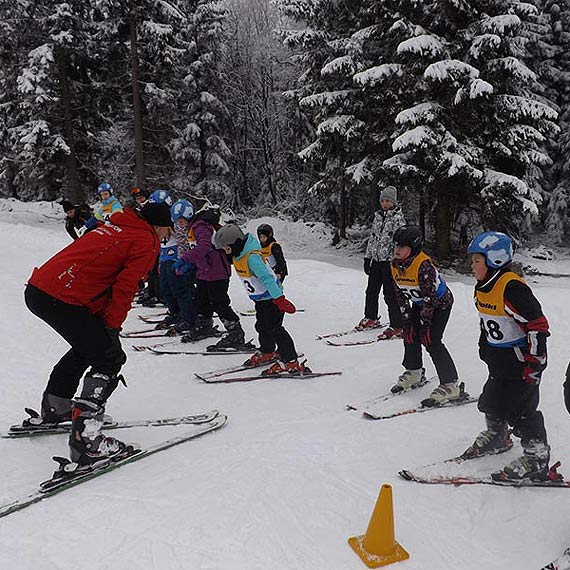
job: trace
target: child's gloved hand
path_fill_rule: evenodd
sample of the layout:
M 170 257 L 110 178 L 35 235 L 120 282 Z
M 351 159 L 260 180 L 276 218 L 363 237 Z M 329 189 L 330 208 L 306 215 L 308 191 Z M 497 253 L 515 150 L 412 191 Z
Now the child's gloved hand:
M 525 366 L 523 370 L 523 380 L 527 383 L 533 385 L 538 385 L 540 382 L 542 373 L 545 369 L 547 365 L 547 354 L 540 355 L 533 355 L 529 353 L 524 355 L 525 362 Z
M 284 295 L 278 298 L 274 299 L 273 298 L 273 302 L 278 308 L 281 312 L 286 313 L 292 314 L 296 312 L 296 308 L 292 302 L 285 298 Z

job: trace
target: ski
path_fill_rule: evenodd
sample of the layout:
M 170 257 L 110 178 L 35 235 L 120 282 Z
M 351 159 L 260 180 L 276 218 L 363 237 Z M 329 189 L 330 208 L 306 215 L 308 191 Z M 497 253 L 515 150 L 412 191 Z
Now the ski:
M 570 488 L 570 482 L 563 479 L 562 475 L 558 474 L 558 477 L 554 479 L 538 480 L 526 479 L 497 481 L 488 476 L 436 476 L 428 477 L 419 475 L 407 470 L 402 470 L 397 474 L 404 479 L 410 481 L 426 484 L 455 485 L 453 486 L 468 485 L 493 485 L 497 486 L 525 488 L 529 487 L 552 488 Z
M 243 364 L 225 368 L 199 373 L 194 373 L 196 377 L 202 380 L 206 381 L 209 379 L 214 378 L 225 375 L 257 368 L 270 364 L 278 360 L 278 357 L 269 361 L 265 361 L 262 365 L 258 366 L 244 366 Z M 303 352 L 297 355 L 299 359 L 304 356 Z
M 16 500 L 0 505 L 0 518 L 21 510 L 33 504 L 114 470 L 185 442 L 222 427 L 227 422 L 227 415 L 218 415 L 215 419 L 207 423 L 197 424 L 182 434 L 149 447 L 135 450 L 130 454 L 102 464 L 100 463 L 88 470 L 70 471 L 65 468 L 71 464 L 67 460 L 60 458 L 56 459 L 68 476 L 61 478 L 47 480 L 40 484 L 37 489 Z
M 272 375 L 265 375 L 261 374 L 249 376 L 229 377 L 222 376 L 205 379 L 201 378 L 201 380 L 207 383 L 223 383 L 246 382 L 264 379 L 276 379 L 289 378 L 298 380 L 328 376 L 337 376 L 342 374 L 342 372 L 312 372 L 310 373 L 301 375 L 297 375 L 288 373 L 284 373 Z
M 465 393 L 464 396 L 459 399 L 435 406 L 424 406 L 420 404 L 413 407 L 401 410 L 384 412 L 380 411 L 367 410 L 363 410 L 364 417 L 375 420 L 389 419 L 417 413 L 422 413 L 430 411 L 476 403 L 479 398 L 474 398 Z
M 366 332 L 372 330 L 377 330 L 389 326 L 388 323 L 379 323 L 377 326 L 371 327 L 361 330 L 354 328 L 348 330 L 337 332 L 320 335 L 316 335 L 317 340 L 324 340 L 333 338 L 337 338 L 357 333 Z
M 166 348 L 164 349 L 152 347 L 138 347 L 138 349 L 142 349 L 157 355 L 192 355 L 215 356 L 238 354 L 239 355 L 251 355 L 254 351 L 254 349 L 246 350 L 232 350 L 202 351 L 184 350 L 183 348 L 179 349 L 170 349 Z
M 358 346 L 375 344 L 375 343 L 388 341 L 393 340 L 402 340 L 401 337 L 395 336 L 389 339 L 378 338 L 370 339 L 355 341 L 334 341 L 329 339 L 325 339 L 326 344 L 333 346 L 340 347 L 345 346 Z
M 159 315 L 153 316 L 137 315 L 137 318 L 147 324 L 158 324 L 163 322 L 165 318 L 165 316 L 161 316 Z
M 376 405 L 396 397 L 400 397 L 426 385 L 432 381 L 437 380 L 437 376 L 432 376 L 434 377 L 427 378 L 417 385 L 407 390 L 403 390 L 395 393 L 391 391 L 367 400 L 362 401 L 362 402 L 346 404 L 346 408 L 350 410 L 363 410 L 374 407 Z
M 138 427 L 156 427 L 206 423 L 212 421 L 220 414 L 216 409 L 206 413 L 168 418 L 161 418 L 149 420 L 137 420 L 117 422 L 114 421 L 106 422 L 102 426 L 104 430 L 123 429 Z M 71 422 L 64 422 L 57 424 L 51 424 L 29 427 L 16 424 L 10 427 L 9 431 L 5 432 L 0 432 L 0 438 L 12 439 L 26 437 L 32 437 L 44 435 L 65 434 L 69 434 Z
M 242 316 L 248 317 L 252 317 L 256 315 L 256 313 L 255 309 L 250 309 L 248 310 L 240 310 L 239 313 Z M 296 312 L 305 312 L 305 308 L 296 308 Z
M 139 352 L 143 352 L 151 348 L 160 349 L 166 346 L 173 346 L 175 345 L 180 346 L 180 339 L 173 339 L 175 340 L 167 341 L 150 345 L 131 345 L 132 350 Z
M 540 569 L 541 570 L 570 570 L 570 548 L 567 548 L 561 556 L 555 560 Z
M 119 333 L 121 338 L 151 338 L 166 337 L 179 336 L 178 333 L 170 333 L 169 329 L 144 329 L 140 330 Z

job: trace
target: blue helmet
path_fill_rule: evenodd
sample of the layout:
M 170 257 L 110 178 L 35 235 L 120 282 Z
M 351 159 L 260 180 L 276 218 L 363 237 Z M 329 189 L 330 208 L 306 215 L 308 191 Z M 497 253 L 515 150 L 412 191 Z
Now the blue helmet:
M 104 182 L 105 183 L 102 183 L 98 186 L 97 193 L 108 192 L 111 194 L 113 194 L 113 190 L 112 186 L 108 183 Z
M 183 218 L 189 220 L 193 217 L 195 212 L 194 207 L 191 202 L 185 199 L 180 199 L 172 205 L 171 210 L 171 216 L 172 222 L 176 222 L 179 219 Z
M 168 206 L 171 206 L 173 202 L 168 192 L 164 190 L 157 189 L 150 194 L 149 201 L 152 203 L 164 203 Z
M 468 254 L 481 254 L 485 256 L 487 266 L 492 269 L 499 269 L 512 261 L 513 257 L 513 246 L 512 239 L 506 234 L 499 232 L 490 231 L 481 233 L 472 240 L 468 247 Z

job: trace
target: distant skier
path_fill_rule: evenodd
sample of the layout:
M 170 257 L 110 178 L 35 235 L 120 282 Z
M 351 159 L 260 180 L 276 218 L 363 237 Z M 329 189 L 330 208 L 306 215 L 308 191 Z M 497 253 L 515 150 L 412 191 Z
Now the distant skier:
M 288 274 L 288 270 L 282 247 L 276 240 L 274 236 L 274 231 L 271 225 L 267 224 L 262 224 L 258 226 L 257 231 L 258 238 L 261 245 L 261 252 L 264 259 L 269 265 L 282 284 Z
M 23 421 L 24 425 L 33 426 L 58 423 L 71 420 L 71 435 L 69 440 L 71 460 L 81 465 L 88 465 L 124 452 L 126 448 L 122 441 L 101 434 L 102 420 L 107 400 L 122 379 L 119 373 L 126 359 L 119 337 L 119 332 L 128 312 L 139 281 L 151 268 L 159 248 L 159 239 L 167 233 L 171 222 L 168 207 L 150 203 L 138 214 L 128 209 L 113 216 L 112 224 L 102 224 L 55 255 L 40 267 L 34 269 L 25 291 L 25 301 L 30 311 L 48 324 L 72 346 L 53 368 L 41 402 L 41 417 Z M 82 377 L 86 371 L 80 396 L 72 401 Z
M 179 275 L 195 267 L 197 283 L 195 294 L 195 307 L 196 319 L 194 329 L 182 337 L 182 342 L 191 342 L 216 335 L 217 331 L 213 324 L 213 314 L 216 312 L 226 330 L 225 335 L 212 347 L 223 348 L 242 348 L 245 343 L 245 335 L 238 316 L 233 310 L 228 292 L 231 267 L 226 255 L 214 247 L 212 239 L 219 220 L 219 209 L 204 201 L 194 212 L 187 227 L 187 235 L 188 249 L 181 252 L 180 259 L 175 262 L 175 269 Z
M 100 221 L 108 222 L 113 215 L 123 211 L 123 207 L 117 198 L 113 194 L 113 189 L 111 185 L 105 182 L 100 184 L 97 191 L 100 198 L 100 203 L 95 208 L 95 218 Z
M 402 323 L 393 280 L 390 267 L 390 262 L 393 257 L 394 246 L 393 239 L 395 231 L 407 223 L 397 201 L 397 189 L 392 186 L 387 186 L 380 192 L 380 208 L 376 213 L 373 221 L 371 234 L 369 238 L 364 261 L 364 270 L 368 278 L 364 317 L 356 326 L 357 331 L 379 326 L 378 303 L 380 291 L 383 290 L 383 294 L 388 310 L 390 325 L 380 336 L 386 339 L 402 336 Z
M 524 454 L 491 476 L 494 480 L 545 479 L 549 468 L 550 452 L 542 413 L 538 411 L 540 379 L 547 365 L 547 338 L 549 334 L 549 325 L 538 301 L 525 281 L 511 269 L 513 250 L 511 238 L 502 232 L 483 232 L 475 237 L 468 247 L 473 273 L 477 281 L 475 288 L 475 303 L 480 316 L 481 330 L 479 341 L 479 356 L 488 366 L 489 376 L 478 402 L 479 410 L 485 414 L 487 428 L 463 454 L 468 458 L 508 451 L 513 445 L 509 432 L 509 424 L 514 428 L 513 434 L 520 438 Z
M 60 203 L 66 215 L 66 222 L 65 224 L 66 230 L 72 239 L 76 240 L 80 237 L 87 231 L 96 227 L 96 223 L 93 223 L 89 229 L 89 222 L 86 227 L 86 222 L 90 221 L 93 215 L 90 207 L 86 204 L 75 205 L 67 200 L 62 200 Z
M 295 306 L 283 295 L 283 289 L 277 277 L 264 258 L 259 241 L 252 234 L 245 234 L 236 224 L 226 224 L 214 234 L 214 244 L 216 248 L 224 250 L 227 255 L 231 257 L 235 269 L 256 309 L 256 322 L 255 327 L 259 335 L 260 350 L 244 363 L 248 366 L 258 366 L 278 360 L 262 373 L 269 376 L 286 372 L 299 375 L 311 373 L 310 369 L 298 361 L 298 357 L 293 340 L 283 325 L 284 313 L 295 313 Z
M 399 378 L 392 391 L 396 392 L 413 388 L 425 382 L 425 370 L 422 365 L 422 346 L 426 348 L 435 366 L 440 384 L 421 404 L 425 406 L 437 406 L 451 402 L 462 397 L 456 368 L 452 358 L 442 341 L 453 303 L 453 295 L 429 256 L 422 251 L 423 240 L 420 229 L 416 226 L 408 225 L 398 229 L 394 235 L 395 252 L 391 267 L 392 275 L 397 286 L 396 293 L 402 316 L 404 347 L 404 356 L 403 365 L 406 370 Z
M 131 206 L 136 210 L 140 210 L 149 200 L 149 195 L 147 191 L 142 189 L 138 187 L 133 187 L 130 192 L 132 200 L 135 203 Z

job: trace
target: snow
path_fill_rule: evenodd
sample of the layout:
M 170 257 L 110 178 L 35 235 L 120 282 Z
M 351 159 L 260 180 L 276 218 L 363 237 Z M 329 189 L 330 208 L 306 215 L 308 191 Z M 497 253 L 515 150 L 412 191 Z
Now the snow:
M 433 57 L 441 55 L 444 53 L 444 45 L 438 38 L 433 35 L 421 35 L 406 40 L 400 43 L 397 48 L 397 53 L 401 55 L 409 53 L 416 54 L 421 56 L 426 55 Z
M 373 86 L 392 77 L 402 77 L 404 70 L 404 66 L 400 64 L 381 64 L 383 65 L 373 67 L 354 75 L 353 80 L 356 83 L 362 85 L 368 85 Z
M 424 72 L 424 78 L 439 81 L 445 81 L 447 80 L 456 81 L 464 77 L 468 77 L 474 79 L 478 78 L 479 72 L 477 69 L 470 65 L 460 61 L 451 59 L 452 60 L 442 60 L 429 65 Z
M 437 144 L 437 140 L 435 132 L 428 127 L 423 126 L 419 126 L 407 131 L 395 139 L 392 145 L 393 152 L 400 152 L 412 149 L 426 148 Z
M 396 116 L 395 121 L 397 124 L 404 125 L 411 125 L 413 126 L 423 122 L 429 123 L 434 121 L 437 117 L 443 111 L 443 107 L 439 104 L 434 102 L 426 102 L 417 104 L 412 107 L 402 111 Z
M 537 569 L 559 555 L 568 542 L 567 490 L 424 486 L 398 479 L 397 470 L 425 465 L 462 452 L 483 427 L 483 416 L 471 405 L 384 421 L 369 421 L 343 408 L 347 402 L 365 399 L 387 390 L 401 370 L 402 345 L 397 341 L 352 348 L 332 348 L 314 339 L 316 333 L 348 328 L 361 317 L 366 279 L 359 265 L 355 268 L 315 260 L 327 248 L 317 225 L 312 239 L 306 226 L 270 219 L 287 254 L 292 253 L 286 294 L 307 312 L 285 317 L 285 324 L 315 370 L 343 370 L 343 376 L 308 380 L 290 379 L 266 380 L 245 384 L 207 385 L 194 379 L 192 373 L 240 362 L 240 357 L 157 356 L 129 351 L 125 370 L 130 388 L 118 388 L 107 409 L 117 420 L 170 416 L 218 408 L 230 415 L 229 423 L 219 431 L 101 477 L 0 520 L 1 567 L 20 570 L 48 570 L 79 565 L 86 570 L 137 568 L 141 570 L 341 570 L 366 568 L 347 545 L 347 538 L 365 532 L 382 483 L 393 484 L 396 538 L 412 557 L 397 568 L 412 570 L 468 570 Z M 37 406 L 50 369 L 67 344 L 23 307 L 22 288 L 32 269 L 68 243 L 60 207 L 49 203 L 27 205 L 0 200 L 0 238 L 4 244 L 18 244 L 0 250 L 3 272 L 0 362 L 2 369 L 1 415 L 5 427 L 21 420 L 23 406 Z M 570 307 L 567 303 L 569 279 L 530 278 L 551 324 L 550 363 L 543 380 L 541 401 L 554 458 L 562 460 L 562 473 L 570 464 L 567 434 L 569 419 L 562 402 L 562 381 L 568 357 Z M 13 441 L 0 440 L 0 496 L 3 501 L 29 490 L 38 480 L 48 477 L 53 469 L 52 454 L 67 454 L 65 435 Z M 456 300 L 445 339 L 469 392 L 477 395 L 487 375 L 477 355 L 478 320 L 472 303 L 472 278 L 447 276 Z M 124 439 L 147 445 L 166 438 L 185 428 L 136 428 L 120 433 Z M 233 278 L 230 292 L 236 309 L 251 307 L 240 284 Z M 541 262 L 553 272 L 567 273 L 568 257 Z M 125 325 L 125 330 L 142 326 L 134 314 L 154 312 L 134 308 Z M 249 337 L 254 337 L 253 319 L 242 318 Z M 428 376 L 434 372 L 426 357 Z

